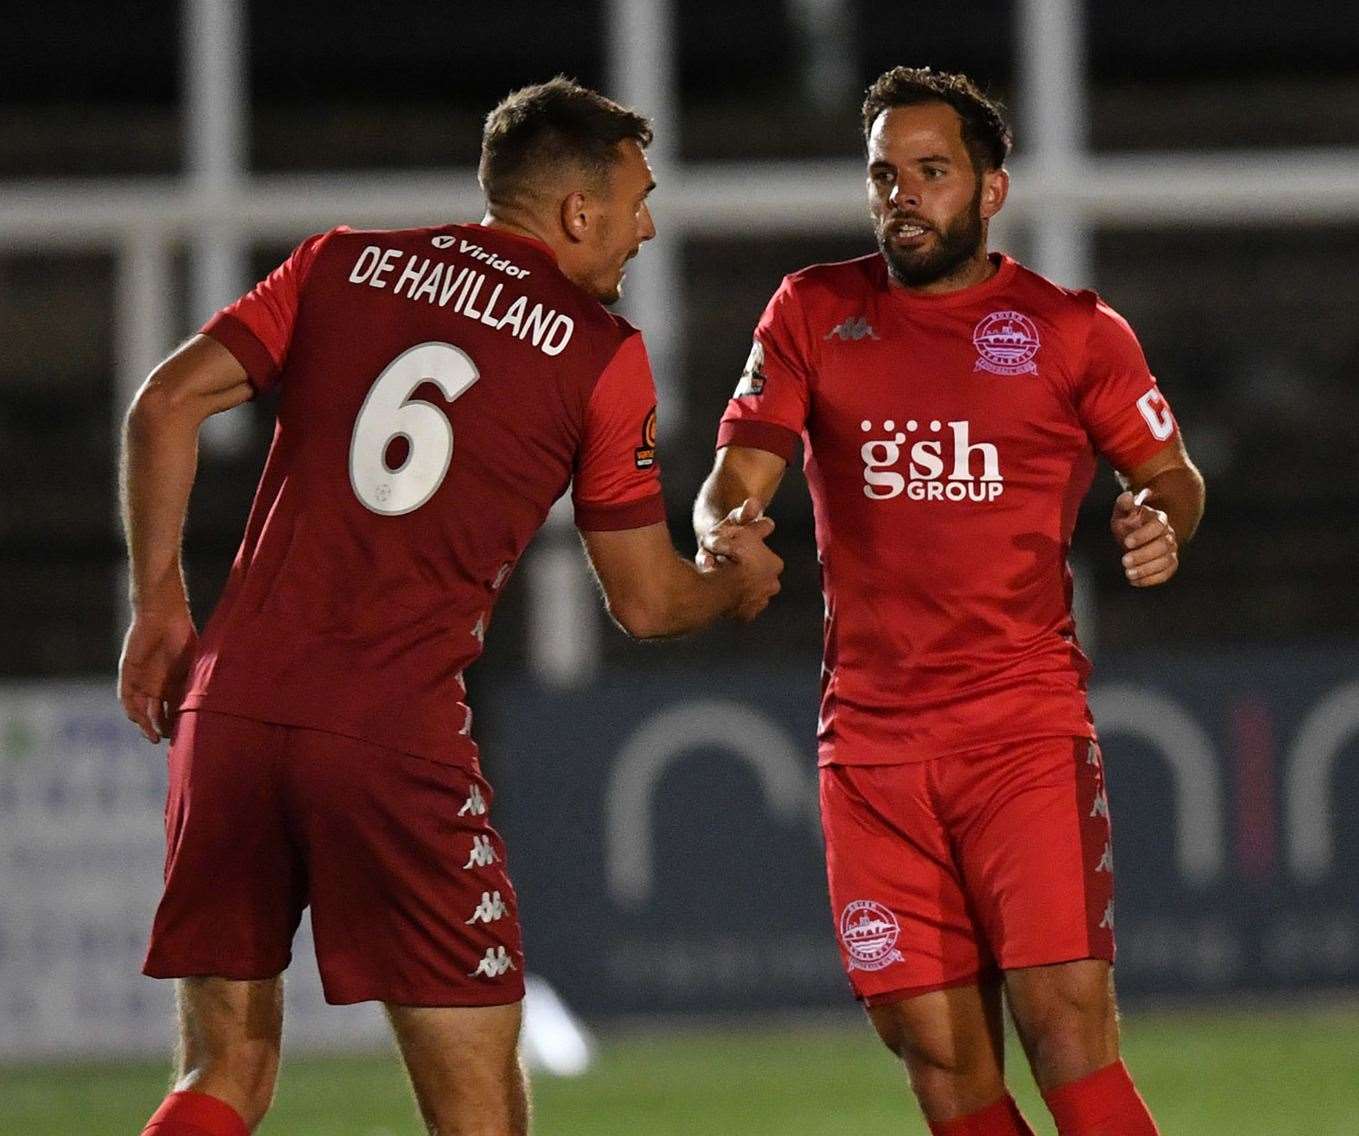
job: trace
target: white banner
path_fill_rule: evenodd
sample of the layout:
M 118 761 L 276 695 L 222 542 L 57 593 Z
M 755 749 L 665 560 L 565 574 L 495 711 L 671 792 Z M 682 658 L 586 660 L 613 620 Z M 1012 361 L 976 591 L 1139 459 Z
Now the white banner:
M 105 683 L 61 683 L 0 686 L 0 1060 L 138 1052 L 168 1052 L 174 1035 L 172 984 L 142 977 L 140 968 L 162 877 L 166 745 L 151 747 L 121 713 L 111 679 Z M 376 1006 L 334 1007 L 324 1005 L 312 949 L 309 923 L 305 919 L 294 944 L 294 962 L 287 976 L 287 1033 L 290 1047 L 369 1050 L 387 1035 Z

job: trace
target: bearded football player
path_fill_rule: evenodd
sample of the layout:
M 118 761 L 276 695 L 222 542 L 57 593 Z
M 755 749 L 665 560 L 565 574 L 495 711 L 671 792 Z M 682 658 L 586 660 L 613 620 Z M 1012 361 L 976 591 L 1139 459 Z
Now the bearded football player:
M 1094 292 L 1065 289 L 988 247 L 988 225 L 1006 203 L 1011 132 L 1001 109 L 964 76 L 897 67 L 874 82 L 863 106 L 867 200 L 879 252 L 846 262 L 813 266 L 785 278 L 758 323 L 750 359 L 719 427 L 717 460 L 693 510 L 701 565 L 736 555 L 731 509 L 750 498 L 767 505 L 800 444 L 813 505 L 826 609 L 819 732 L 820 798 L 831 902 L 843 967 L 882 1040 L 900 1059 L 935 1136 L 1032 1136 L 1004 1082 L 1002 1006 L 1007 1001 L 1037 1083 L 1062 1136 L 1149 1136 L 1158 1130 L 1121 1059 L 1112 978 L 1114 954 L 1113 858 L 1102 755 L 1085 694 L 1090 665 L 1076 638 L 1067 557 L 1078 509 L 1103 455 L 1127 486 L 1114 502 L 1111 529 L 1128 583 L 1142 589 L 1169 581 L 1203 511 L 1204 485 L 1131 327 Z

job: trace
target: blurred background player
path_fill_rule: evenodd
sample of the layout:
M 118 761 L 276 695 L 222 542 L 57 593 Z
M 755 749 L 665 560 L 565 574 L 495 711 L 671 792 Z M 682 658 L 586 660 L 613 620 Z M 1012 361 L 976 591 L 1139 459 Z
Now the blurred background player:
M 271 1101 L 279 1058 L 282 978 L 302 909 L 309 904 L 327 1000 L 384 1002 L 430 1131 L 505 1135 L 527 1131 L 527 1105 L 516 1053 L 523 988 L 520 926 L 501 841 L 487 819 L 492 790 L 481 777 L 461 673 L 478 657 L 497 594 L 555 499 L 571 484 L 575 516 L 613 617 L 636 638 L 678 635 L 726 614 L 751 619 L 776 591 L 780 560 L 757 546 L 772 526 L 745 511 L 734 565 L 701 572 L 674 552 L 665 524 L 655 452 L 655 391 L 640 333 L 600 306 L 618 300 L 626 263 L 652 235 L 647 119 L 563 79 L 512 93 L 487 118 L 479 174 L 487 202 L 483 223 L 399 231 L 334 230 L 307 240 L 256 289 L 224 310 L 150 375 L 128 415 L 123 482 L 134 610 L 119 673 L 122 706 L 151 742 L 171 736 L 165 891 L 155 919 L 145 973 L 179 979 L 181 1061 L 175 1088 L 146 1128 L 160 1136 L 242 1133 L 259 1123 Z M 203 420 L 277 384 L 281 389 L 277 433 L 223 599 L 198 640 L 181 578 L 180 539 Z
M 819 736 L 822 814 L 831 898 L 845 970 L 884 1042 L 903 1060 L 931 1130 L 939 1136 L 1010 1136 L 1032 1132 L 1006 1089 L 1003 1072 L 1002 986 L 1037 1082 L 1063 1136 L 1146 1136 L 1157 1129 L 1120 1059 L 1113 989 L 1113 861 L 1101 757 L 1085 695 L 1089 665 L 1075 638 L 1067 555 L 1076 515 L 1101 453 L 1127 478 L 1111 519 L 1127 580 L 1139 588 L 1168 581 L 1202 514 L 1204 487 L 1129 325 L 1092 292 L 1062 289 L 987 246 L 988 224 L 1006 202 L 1011 131 L 1001 111 L 964 76 L 896 67 L 873 83 L 863 107 L 869 205 L 881 254 L 807 269 L 786 278 L 760 320 L 748 363 L 720 426 L 717 462 L 693 509 L 702 565 L 733 554 L 730 511 L 748 499 L 769 502 L 802 438 L 825 590 L 825 644 Z

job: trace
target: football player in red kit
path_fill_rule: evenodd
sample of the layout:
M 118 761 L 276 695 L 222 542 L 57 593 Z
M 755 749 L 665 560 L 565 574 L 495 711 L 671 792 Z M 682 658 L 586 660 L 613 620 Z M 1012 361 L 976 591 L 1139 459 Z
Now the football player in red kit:
M 1085 693 L 1089 665 L 1076 640 L 1066 557 L 1076 516 L 1101 454 L 1124 476 L 1129 490 L 1116 499 L 1112 526 L 1128 581 L 1141 588 L 1169 580 L 1203 510 L 1203 484 L 1130 326 L 1093 292 L 1063 289 L 987 246 L 987 223 L 1005 204 L 1010 131 L 1000 111 L 966 77 L 897 67 L 871 86 L 864 108 L 868 202 L 881 254 L 809 268 L 786 278 L 760 320 L 747 366 L 719 428 L 717 462 L 694 507 L 701 565 L 732 554 L 730 509 L 750 497 L 767 504 L 801 441 L 814 510 L 825 600 L 825 652 L 819 734 L 821 801 L 831 899 L 843 964 L 884 1042 L 902 1058 L 931 1130 L 940 1136 L 1013 1136 L 1031 1131 L 1006 1090 L 1002 1069 L 1002 990 L 1061 1136 L 1146 1136 L 1156 1128 L 1120 1059 L 1113 990 L 1113 862 L 1100 752 Z
M 577 523 L 614 618 L 638 638 L 681 634 L 726 614 L 751 619 L 776 591 L 780 562 L 762 543 L 772 524 L 755 521 L 733 564 L 703 572 L 675 553 L 666 528 L 654 447 L 655 393 L 641 334 L 601 306 L 617 300 L 626 263 L 652 235 L 647 120 L 597 94 L 561 79 L 513 93 L 487 118 L 479 174 L 488 204 L 483 222 L 400 231 L 335 230 L 308 239 L 256 289 L 225 309 L 148 377 L 127 418 L 124 490 L 134 611 L 121 662 L 120 701 L 151 742 L 170 735 L 166 877 L 144 971 L 180 980 L 181 1063 L 175 1088 L 145 1130 L 158 1136 L 239 1136 L 259 1124 L 272 1096 L 279 1055 L 282 975 L 302 910 L 310 904 L 319 969 L 330 1002 L 385 1002 L 429 1131 L 508 1136 L 527 1131 L 527 1104 L 516 1052 L 523 988 L 520 927 L 501 840 L 488 821 L 492 792 L 480 773 L 462 674 L 478 658 L 496 598 L 525 547 L 569 485 Z M 277 385 L 280 397 L 275 437 L 228 585 L 200 640 L 185 601 L 179 546 L 202 420 Z

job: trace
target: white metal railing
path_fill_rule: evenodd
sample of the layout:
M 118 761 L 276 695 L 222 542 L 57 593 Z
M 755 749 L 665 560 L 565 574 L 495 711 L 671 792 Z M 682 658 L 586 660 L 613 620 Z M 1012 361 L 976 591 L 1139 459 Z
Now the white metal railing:
M 244 5 L 242 0 L 184 0 L 187 174 L 184 178 L 76 179 L 8 182 L 0 199 L 0 251 L 110 247 L 118 258 L 116 425 L 134 390 L 179 334 L 170 306 L 172 242 L 188 241 L 194 253 L 189 316 L 194 322 L 245 288 L 244 250 L 255 240 L 288 240 L 339 223 L 391 227 L 480 217 L 482 204 L 472 167 L 375 173 L 249 174 L 244 168 L 246 114 Z M 1204 153 L 1091 154 L 1086 146 L 1083 0 L 1016 0 L 1023 147 L 1013 163 L 1013 196 L 996 224 L 997 244 L 1025 231 L 1035 267 L 1065 284 L 1091 284 L 1090 235 L 1094 226 L 1303 224 L 1359 220 L 1359 149 Z M 650 154 L 660 187 L 655 207 L 661 235 L 633 265 L 624 309 L 646 332 L 664 408 L 663 428 L 672 434 L 687 418 L 677 365 L 685 309 L 678 251 L 684 236 L 816 232 L 867 233 L 860 160 L 681 164 L 672 0 L 605 0 L 611 91 L 654 117 L 658 133 Z M 562 682 L 590 673 L 598 616 L 588 579 L 564 583 L 560 554 L 545 559 L 538 608 L 557 612 L 543 623 L 554 630 L 530 651 L 544 677 Z M 838 26 L 835 0 L 790 0 L 803 28 Z M 560 552 L 565 514 L 555 509 L 547 546 Z M 232 447 L 234 431 L 224 424 L 205 439 L 209 446 Z M 559 636 L 572 627 L 575 650 L 564 650 Z

